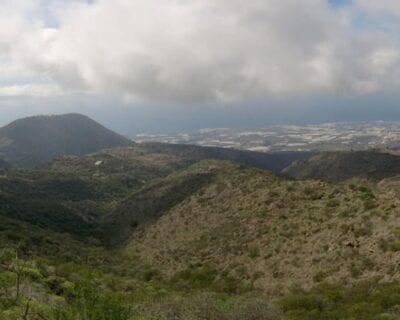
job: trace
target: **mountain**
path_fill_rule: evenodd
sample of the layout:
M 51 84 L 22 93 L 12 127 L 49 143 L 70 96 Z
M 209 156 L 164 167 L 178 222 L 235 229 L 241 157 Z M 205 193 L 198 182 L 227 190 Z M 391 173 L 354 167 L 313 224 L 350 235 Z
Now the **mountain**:
M 185 172 L 189 167 L 203 160 L 219 158 L 228 160 L 235 159 L 239 163 L 274 169 L 278 172 L 280 168 L 294 159 L 306 156 L 302 153 L 265 154 L 216 148 L 205 148 L 179 145 L 151 144 L 133 144 L 128 147 L 117 147 L 79 156 L 73 155 L 58 156 L 39 168 L 28 170 L 9 170 L 6 175 L 0 177 L 0 215 L 21 220 L 57 232 L 67 232 L 80 239 L 93 238 L 115 245 L 127 240 L 137 226 L 147 223 L 164 214 L 170 207 L 189 196 L 210 179 L 216 172 Z
M 393 176 L 400 175 L 400 156 L 390 153 L 375 151 L 353 151 L 347 152 L 329 152 L 323 153 L 307 158 L 298 160 L 294 162 L 282 171 L 284 175 L 297 179 L 317 179 L 331 181 L 341 181 L 353 178 L 367 179 L 377 181 Z
M 239 166 L 233 163 L 216 161 L 203 161 L 189 168 L 186 172 L 212 172 L 212 178 L 190 191 L 187 196 L 158 211 L 163 214 L 134 231 L 126 247 L 126 252 L 147 264 L 165 276 L 173 278 L 177 283 L 189 283 L 192 277 L 206 277 L 209 272 L 231 282 L 232 290 L 239 290 L 243 286 L 254 286 L 272 295 L 277 292 L 284 292 L 294 285 L 309 288 L 325 281 L 332 283 L 350 283 L 379 276 L 389 279 L 400 279 L 400 272 L 390 270 L 398 257 L 399 221 L 396 211 L 399 205 L 397 195 L 377 186 L 366 183 L 330 183 L 318 181 L 290 181 L 261 170 Z M 135 206 L 124 206 L 124 215 L 134 217 L 138 212 L 138 206 L 142 203 L 136 196 Z
M 36 116 L 17 120 L 4 127 L 0 128 L 0 157 L 13 165 L 21 167 L 30 167 L 44 163 L 57 156 L 65 154 L 70 154 L 79 155 L 100 150 L 106 148 L 131 145 L 131 141 L 113 132 L 89 118 L 83 115 L 77 114 L 64 114 L 66 115 L 42 116 Z
M 104 318 L 112 320 L 150 319 L 263 319 L 267 320 L 344 319 L 369 320 L 398 318 L 400 232 L 399 205 L 400 180 L 394 176 L 381 181 L 361 180 L 333 182 L 312 180 L 296 181 L 260 168 L 237 161 L 214 159 L 225 151 L 205 149 L 159 144 L 133 144 L 132 146 L 107 149 L 80 156 L 68 155 L 57 157 L 44 166 L 33 169 L 9 169 L 0 175 L 0 319 L 20 319 L 26 312 L 30 319 L 80 319 L 83 309 L 88 320 Z
M 350 283 L 390 275 L 390 280 L 400 279 L 400 273 L 391 269 L 397 258 L 400 225 L 397 217 L 399 183 L 352 182 L 293 181 L 264 170 L 224 160 L 202 160 L 178 169 L 172 169 L 180 160 L 169 155 L 136 153 L 134 158 L 129 148 L 119 148 L 88 155 L 63 157 L 53 161 L 49 167 L 35 170 L 12 170 L 0 179 L 0 216 L 44 230 L 51 234 L 65 234 L 84 245 L 95 244 L 101 248 L 105 245 L 112 256 L 115 248 L 127 255 L 126 261 L 138 263 L 136 268 L 147 271 L 166 281 L 170 281 L 179 288 L 208 287 L 218 291 L 237 293 L 253 288 L 273 296 L 287 292 L 294 285 L 311 288 L 324 281 L 340 284 Z M 26 237 L 17 233 L 9 236 L 20 239 Z
M 208 148 L 160 144 L 134 144 L 129 147 L 118 147 L 80 156 L 68 155 L 58 157 L 39 168 L 28 170 L 11 170 L 0 178 L 0 203 L 3 207 L 0 211 L 1 215 L 27 222 L 59 232 L 67 232 L 79 238 L 94 237 L 105 240 L 109 244 L 118 244 L 125 241 L 139 225 L 152 221 L 151 217 L 159 217 L 170 207 L 187 197 L 211 177 L 213 172 L 179 172 L 202 160 L 215 158 L 238 159 L 239 163 L 248 163 L 264 167 L 278 168 L 293 158 L 305 156 L 301 154 L 258 154 L 218 148 Z M 257 161 L 252 162 L 253 156 Z

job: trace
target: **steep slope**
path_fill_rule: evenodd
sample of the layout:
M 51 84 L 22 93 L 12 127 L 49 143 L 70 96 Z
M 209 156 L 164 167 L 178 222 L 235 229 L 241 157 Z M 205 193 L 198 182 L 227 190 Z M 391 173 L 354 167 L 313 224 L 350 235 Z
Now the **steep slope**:
M 33 170 L 9 170 L 0 175 L 0 276 L 2 288 L 0 295 L 0 319 L 19 319 L 30 306 L 33 319 L 59 319 L 60 313 L 66 319 L 79 319 L 81 310 L 94 310 L 90 319 L 98 319 L 106 315 L 106 319 L 211 319 L 248 319 L 273 319 L 263 312 L 257 316 L 252 313 L 261 306 L 254 304 L 239 313 L 234 309 L 227 316 L 221 316 L 207 298 L 191 301 L 193 292 L 206 291 L 221 293 L 221 311 L 243 303 L 245 297 L 274 299 L 294 288 L 293 292 L 278 300 L 276 306 L 287 319 L 355 319 L 359 320 L 398 319 L 398 309 L 400 242 L 400 181 L 398 177 L 386 178 L 379 182 L 359 180 L 332 183 L 321 181 L 292 181 L 263 170 L 228 161 L 214 160 L 194 160 L 185 153 L 148 151 L 136 145 L 131 148 L 119 148 L 82 156 L 62 156 L 44 168 Z M 182 304 L 187 298 L 192 306 L 201 306 L 201 311 L 180 314 Z M 106 249 L 93 237 L 104 238 L 108 243 L 124 245 L 120 248 Z M 22 275 L 20 298 L 16 298 L 15 279 Z M 211 301 L 218 301 L 213 294 Z
M 400 174 L 400 156 L 388 153 L 373 151 L 354 151 L 352 152 L 328 152 L 319 154 L 309 158 L 297 160 L 282 171 L 282 173 L 290 177 L 298 179 L 318 179 L 330 181 L 341 181 L 353 178 L 360 178 L 369 179 L 374 181 L 378 181 L 388 177 L 392 177 Z
M 88 173 L 83 170 L 51 170 L 53 169 L 9 170 L 0 175 L 0 215 L 31 223 L 47 229 L 59 232 L 67 232 L 80 238 L 97 236 L 96 227 L 104 216 L 110 212 L 117 204 L 134 191 L 138 189 L 149 179 L 153 178 L 153 173 L 149 173 L 150 178 L 143 172 L 123 172 L 106 175 Z M 77 161 L 78 157 L 72 157 L 72 161 Z
M 81 156 L 60 156 L 40 168 L 28 170 L 12 170 L 0 176 L 0 202 L 5 205 L 0 208 L 0 215 L 18 219 L 57 231 L 68 232 L 81 238 L 91 236 L 105 239 L 114 244 L 127 239 L 138 224 L 148 220 L 148 215 L 158 217 L 170 206 L 190 195 L 191 190 L 195 191 L 198 186 L 207 181 L 209 173 L 185 171 L 181 174 L 173 172 L 182 170 L 204 158 L 212 158 L 218 150 L 222 156 L 225 151 L 216 149 L 211 152 L 200 147 L 191 148 L 172 145 L 146 145 L 136 144 L 130 147 L 112 148 Z M 106 217 L 128 216 L 129 220 L 108 218 L 105 224 L 100 222 Z M 268 167 L 269 155 L 262 155 L 266 161 L 259 164 Z M 252 152 L 242 154 L 249 158 Z M 280 158 L 276 155 L 271 155 L 273 159 Z M 132 216 L 128 215 L 133 211 L 136 212 Z M 104 231 L 106 236 L 101 235 Z
M 398 212 L 400 202 L 397 196 L 372 184 L 333 184 L 315 181 L 289 181 L 260 170 L 242 167 L 226 162 L 205 161 L 194 165 L 197 171 L 201 167 L 218 167 L 217 173 L 211 181 L 171 208 L 152 224 L 144 225 L 136 230 L 126 248 L 127 252 L 152 267 L 155 271 L 167 276 L 175 283 L 185 286 L 201 285 L 205 283 L 222 283 L 233 291 L 252 285 L 274 295 L 296 285 L 311 287 L 323 281 L 329 281 L 337 284 L 352 283 L 377 276 L 385 280 L 400 279 L 398 264 L 400 248 L 400 220 Z
M 114 245 L 119 244 L 129 238 L 137 228 L 155 221 L 168 212 L 168 210 L 186 199 L 203 187 L 210 183 L 221 167 L 212 165 L 208 166 L 201 165 L 199 166 L 194 166 L 182 172 L 174 173 L 164 179 L 160 179 L 152 183 L 148 186 L 134 193 L 118 205 L 111 214 L 106 217 L 104 223 L 104 232 L 107 243 Z
M 317 181 L 291 181 L 263 170 L 244 166 L 230 161 L 212 160 L 198 160 L 184 152 L 154 150 L 150 151 L 140 145 L 127 148 L 117 148 L 83 156 L 63 156 L 53 161 L 45 168 L 38 170 L 12 170 L 0 176 L 0 215 L 37 225 L 47 230 L 63 232 L 99 243 L 95 238 L 105 240 L 107 244 L 126 244 L 126 252 L 151 273 L 170 280 L 179 287 L 210 287 L 223 292 L 240 292 L 254 286 L 274 296 L 296 284 L 309 287 L 326 280 L 337 283 L 351 283 L 376 276 L 389 280 L 400 279 L 400 275 L 396 266 L 400 249 L 400 222 L 398 213 L 400 184 L 397 178 L 387 178 L 377 184 L 373 181 L 332 183 Z
M 12 164 L 17 166 L 26 167 L 32 166 L 43 163 L 57 156 L 64 154 L 74 154 L 78 155 L 118 146 L 126 146 L 132 144 L 129 140 L 111 131 L 87 117 L 79 114 L 65 114 L 67 115 L 47 116 L 36 116 L 17 120 L 0 129 L 0 157 Z

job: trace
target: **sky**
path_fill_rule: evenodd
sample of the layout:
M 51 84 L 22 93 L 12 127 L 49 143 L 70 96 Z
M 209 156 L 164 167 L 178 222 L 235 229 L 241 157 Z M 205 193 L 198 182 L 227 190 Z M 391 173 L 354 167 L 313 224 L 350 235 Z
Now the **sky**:
M 390 0 L 142 0 L 0 0 L 0 126 L 18 118 L 37 114 L 84 113 L 120 132 L 128 135 L 140 132 L 170 132 L 208 127 L 252 127 L 280 123 L 311 123 L 341 121 L 383 120 L 400 121 L 400 0 Z

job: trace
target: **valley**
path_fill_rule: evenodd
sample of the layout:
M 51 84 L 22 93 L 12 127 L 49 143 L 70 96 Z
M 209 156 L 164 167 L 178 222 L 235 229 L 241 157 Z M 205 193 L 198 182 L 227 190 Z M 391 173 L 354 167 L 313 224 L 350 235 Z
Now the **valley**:
M 0 319 L 47 319 L 51 320 L 216 319 L 296 320 L 309 319 L 397 319 L 400 284 L 400 178 L 400 158 L 395 152 L 355 151 L 317 153 L 303 152 L 282 152 L 266 153 L 220 148 L 150 142 L 130 143 L 77 154 L 60 151 L 50 160 L 26 164 L 25 158 L 8 156 L 0 170 Z M 92 132 L 92 140 L 100 134 Z

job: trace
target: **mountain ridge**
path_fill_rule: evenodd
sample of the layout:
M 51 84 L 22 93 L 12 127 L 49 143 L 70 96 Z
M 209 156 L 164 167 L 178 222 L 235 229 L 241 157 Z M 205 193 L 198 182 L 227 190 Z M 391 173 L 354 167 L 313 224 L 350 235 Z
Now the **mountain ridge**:
M 394 176 L 400 175 L 400 156 L 386 151 L 371 150 L 367 151 L 347 151 L 325 152 L 309 157 L 303 159 L 299 159 L 295 161 L 286 168 L 282 170 L 282 174 L 292 178 L 303 180 L 306 179 L 317 179 L 329 181 L 342 181 L 355 178 L 377 181 Z

